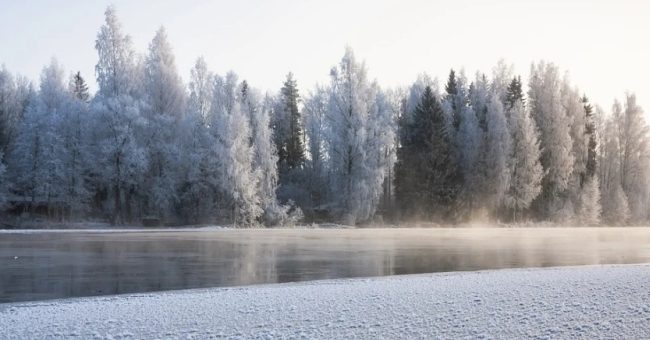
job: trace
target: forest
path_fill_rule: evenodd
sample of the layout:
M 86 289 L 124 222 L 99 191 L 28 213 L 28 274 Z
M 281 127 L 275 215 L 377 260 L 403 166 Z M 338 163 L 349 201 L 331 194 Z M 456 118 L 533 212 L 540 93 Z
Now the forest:
M 368 77 L 367 69 L 348 46 L 339 62 L 329 70 L 330 81 L 301 94 L 292 72 L 278 82 L 279 91 L 264 93 L 233 72 L 214 74 L 202 58 L 197 59 L 187 84 L 181 79 L 165 29 L 159 28 L 144 54 L 135 51 L 130 37 L 124 31 L 113 7 L 109 7 L 95 40 L 97 93 L 90 93 L 86 80 L 79 72 L 68 74 L 55 59 L 43 68 L 38 85 L 2 66 L 0 81 L 0 216 L 16 219 L 44 218 L 54 221 L 107 221 L 117 226 L 149 222 L 168 225 L 227 224 L 241 227 L 287 225 L 315 222 L 332 222 L 352 225 L 413 222 L 460 223 L 479 219 L 509 223 L 528 221 L 584 225 L 632 225 L 645 223 L 650 216 L 650 152 L 648 126 L 632 92 L 606 110 L 592 103 L 557 65 L 542 61 L 532 63 L 526 85 L 507 63 L 501 60 L 490 72 L 468 75 L 462 70 L 453 71 L 441 82 L 423 73 L 408 87 L 384 88 Z

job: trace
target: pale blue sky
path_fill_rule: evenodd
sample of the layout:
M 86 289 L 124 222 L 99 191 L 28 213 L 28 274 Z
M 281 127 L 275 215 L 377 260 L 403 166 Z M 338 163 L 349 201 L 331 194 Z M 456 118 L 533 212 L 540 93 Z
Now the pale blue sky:
M 293 71 L 303 92 L 318 82 L 327 82 L 330 67 L 341 58 L 346 43 L 353 47 L 358 57 L 366 60 L 370 76 L 386 86 L 407 85 L 422 71 L 444 79 L 450 68 L 464 68 L 469 76 L 477 70 L 489 72 L 501 57 L 514 64 L 516 72 L 526 76 L 531 62 L 542 59 L 554 62 L 570 72 L 572 81 L 594 101 L 609 110 L 615 96 L 621 99 L 627 89 L 636 92 L 640 103 L 650 112 L 650 1 L 603 1 L 571 0 L 523 1 L 507 0 L 467 1 L 340 1 L 265 1 L 261 0 L 239 1 L 120 1 L 46 0 L 34 1 L 0 0 L 0 63 L 5 63 L 10 70 L 37 80 L 41 69 L 54 55 L 69 72 L 79 70 L 94 86 L 95 38 L 107 4 L 114 3 L 125 31 L 132 36 L 136 49 L 143 53 L 159 25 L 165 25 L 176 55 L 179 70 L 185 81 L 189 79 L 189 70 L 198 56 L 204 56 L 212 70 L 221 73 L 232 69 L 255 86 L 263 89 L 278 90 L 287 71 Z

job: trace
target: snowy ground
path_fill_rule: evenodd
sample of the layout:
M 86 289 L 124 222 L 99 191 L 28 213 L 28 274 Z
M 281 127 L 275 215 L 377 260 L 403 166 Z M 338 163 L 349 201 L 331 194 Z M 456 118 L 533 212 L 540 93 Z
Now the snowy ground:
M 229 288 L 206 289 L 8 304 L 0 304 L 0 338 L 41 338 L 45 337 L 116 338 L 326 338 L 484 338 L 650 338 L 650 265 L 623 265 L 617 266 L 569 267 L 546 269 L 525 269 L 431 274 L 362 279 L 337 280 Z

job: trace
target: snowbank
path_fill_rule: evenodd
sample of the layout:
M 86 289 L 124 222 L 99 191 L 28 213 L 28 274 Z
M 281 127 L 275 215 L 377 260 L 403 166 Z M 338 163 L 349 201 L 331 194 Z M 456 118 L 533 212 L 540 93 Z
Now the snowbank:
M 231 338 L 388 338 L 594 338 L 598 337 L 631 338 L 650 338 L 650 265 L 624 265 L 620 266 L 569 267 L 546 269 L 523 269 L 400 276 L 366 279 L 337 280 L 229 288 L 207 289 L 22 303 L 0 304 L 0 338 L 81 337 L 190 338 L 226 337 Z

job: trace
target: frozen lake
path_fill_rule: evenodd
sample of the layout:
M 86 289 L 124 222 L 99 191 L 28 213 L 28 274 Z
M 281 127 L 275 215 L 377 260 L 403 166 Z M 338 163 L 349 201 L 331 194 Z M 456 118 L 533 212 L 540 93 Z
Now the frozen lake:
M 55 232 L 0 233 L 0 302 L 5 302 L 206 287 L 227 286 L 339 278 L 506 268 L 601 264 L 650 263 L 650 228 L 522 228 L 516 229 L 494 228 L 457 228 L 453 229 L 303 229 L 144 231 L 93 232 L 89 231 Z

